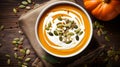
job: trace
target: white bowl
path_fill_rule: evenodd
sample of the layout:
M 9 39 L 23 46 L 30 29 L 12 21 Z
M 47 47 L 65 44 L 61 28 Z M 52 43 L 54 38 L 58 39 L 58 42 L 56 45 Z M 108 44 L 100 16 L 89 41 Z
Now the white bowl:
M 90 17 L 86 10 L 84 8 L 77 4 L 69 1 L 60 1 L 52 3 L 45 7 L 44 8 L 39 14 L 39 15 L 36 22 L 35 29 L 35 33 L 37 40 L 38 41 L 40 46 L 48 53 L 52 55 L 57 57 L 66 58 L 71 57 L 77 55 L 83 51 L 88 45 L 91 40 L 93 32 L 92 22 Z M 66 55 L 64 56 L 65 55 L 61 56 L 63 55 L 58 55 L 51 52 L 46 49 L 41 43 L 38 36 L 38 27 L 39 21 L 41 18 L 41 17 L 45 11 L 54 6 L 58 5 L 59 4 L 69 4 L 79 8 L 81 10 L 87 15 L 90 25 L 90 35 L 88 39 L 83 48 L 82 48 L 78 51 L 74 53 L 69 55 Z

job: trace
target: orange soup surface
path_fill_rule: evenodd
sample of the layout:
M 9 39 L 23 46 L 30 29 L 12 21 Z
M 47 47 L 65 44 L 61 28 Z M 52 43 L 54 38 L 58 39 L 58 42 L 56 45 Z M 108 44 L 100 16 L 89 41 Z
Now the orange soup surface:
M 63 56 L 71 55 L 80 51 L 81 51 L 82 48 L 85 47 L 87 41 L 89 40 L 90 36 L 91 29 L 90 26 L 90 22 L 88 18 L 84 12 L 82 10 L 75 6 L 67 4 L 67 5 L 65 4 L 61 4 L 63 5 L 57 5 L 53 7 L 52 7 L 43 13 L 39 21 L 38 28 L 37 33 L 38 31 L 38 36 L 39 40 L 41 43 L 42 47 L 46 48 L 44 49 L 51 53 L 56 55 Z

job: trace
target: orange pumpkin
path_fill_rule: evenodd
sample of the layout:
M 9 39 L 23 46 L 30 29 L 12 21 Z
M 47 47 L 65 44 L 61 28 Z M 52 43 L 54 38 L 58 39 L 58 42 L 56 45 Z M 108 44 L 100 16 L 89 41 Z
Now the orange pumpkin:
M 84 5 L 86 9 L 92 13 L 92 15 L 99 19 L 99 20 L 108 21 L 113 19 L 120 14 L 120 0 L 84 0 L 83 3 L 84 1 Z

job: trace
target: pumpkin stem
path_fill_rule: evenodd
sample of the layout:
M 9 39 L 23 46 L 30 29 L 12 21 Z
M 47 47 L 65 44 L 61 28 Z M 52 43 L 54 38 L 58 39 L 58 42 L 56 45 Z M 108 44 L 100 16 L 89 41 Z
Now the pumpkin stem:
M 104 0 L 105 3 L 110 3 L 111 0 Z

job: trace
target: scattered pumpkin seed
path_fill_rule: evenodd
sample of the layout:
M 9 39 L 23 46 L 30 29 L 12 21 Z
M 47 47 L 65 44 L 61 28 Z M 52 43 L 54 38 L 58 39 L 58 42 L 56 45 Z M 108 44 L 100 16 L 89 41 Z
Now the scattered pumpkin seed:
M 27 7 L 23 5 L 20 5 L 17 7 L 22 8 L 20 9 Z
M 19 38 L 14 38 L 14 41 L 19 41 L 21 39 Z
M 115 55 L 115 54 L 114 50 L 108 50 L 107 53 L 108 57 L 111 57 Z
M 13 12 L 16 14 L 17 13 L 17 9 L 15 8 L 13 8 Z
M 23 67 L 27 67 L 29 66 L 23 65 L 21 66 Z
M 111 41 L 110 40 L 108 36 L 105 36 L 105 40 L 107 41 Z
M 9 58 L 10 58 L 10 55 L 8 54 L 4 55 Z
M 25 62 L 29 62 L 31 59 L 32 58 L 27 58 L 26 57 Z
M 59 39 L 61 41 L 64 39 L 60 36 Z
M 70 41 L 67 41 L 64 43 L 68 44 L 72 42 L 71 39 Z
M 23 32 L 22 31 L 18 31 L 19 34 L 23 35 Z
M 17 58 L 18 57 L 17 53 L 14 53 L 14 57 Z
M 116 62 L 117 61 L 119 60 L 119 56 L 117 55 L 116 54 L 114 58 Z
M 13 50 L 16 51 L 19 49 L 16 47 L 15 46 Z
M 16 59 L 20 60 L 23 60 L 23 57 L 19 57 Z
M 24 5 L 28 5 L 28 3 L 29 2 L 25 1 L 20 2 Z
M 7 64 L 10 64 L 11 62 L 11 60 L 9 58 L 7 61 Z
M 12 43 L 14 45 L 18 42 L 13 40 Z
M 28 49 L 26 51 L 26 55 L 29 55 L 31 51 Z
M 101 36 L 101 31 L 99 29 L 97 32 L 98 37 L 99 36 Z
M 25 37 L 21 37 L 19 41 L 23 42 L 24 38 Z
M 24 43 L 21 41 L 16 42 L 20 45 L 22 45 Z
M 77 42 L 79 40 L 79 36 L 77 34 L 76 38 Z
M 57 28 L 60 28 L 64 26 L 63 24 L 57 24 Z
M 1 25 L 0 27 L 0 31 L 4 29 L 4 25 Z
M 62 21 L 62 19 L 59 15 L 58 20 Z
M 23 64 L 27 66 L 29 64 L 25 62 Z
M 52 36 L 53 36 L 53 33 L 52 32 L 48 32 L 49 35 Z
M 58 33 L 55 29 L 54 34 L 54 35 L 58 36 Z
M 26 6 L 26 9 L 29 10 L 32 8 L 30 6 Z
M 27 1 L 30 5 L 32 2 L 31 0 L 27 0 Z
M 45 30 L 49 30 L 49 27 L 46 27 Z
M 20 51 L 22 54 L 26 54 L 26 50 L 24 49 L 20 49 Z

